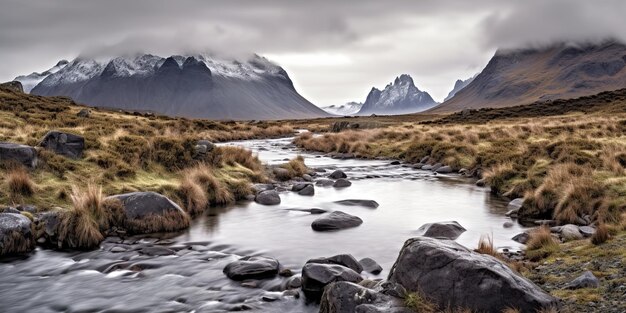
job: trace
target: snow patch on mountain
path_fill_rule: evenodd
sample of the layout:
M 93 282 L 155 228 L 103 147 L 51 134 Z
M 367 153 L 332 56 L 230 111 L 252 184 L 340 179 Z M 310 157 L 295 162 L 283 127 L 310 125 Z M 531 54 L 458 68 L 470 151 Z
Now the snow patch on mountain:
M 341 105 L 329 105 L 331 106 L 322 107 L 322 109 L 331 114 L 344 116 L 347 115 L 353 115 L 359 112 L 359 111 L 363 105 L 363 103 L 357 102 L 348 102 L 348 103 Z
M 69 62 L 65 60 L 60 60 L 56 65 L 49 69 L 45 71 L 40 73 L 34 72 L 28 75 L 17 76 L 14 80 L 19 81 L 22 85 L 25 93 L 29 93 L 34 87 L 50 75 L 55 73 L 64 68 Z
M 402 114 L 420 112 L 429 109 L 437 104 L 427 92 L 419 90 L 415 85 L 411 76 L 404 74 L 395 79 L 393 83 L 388 84 L 382 91 L 373 87 L 368 95 L 366 100 L 358 114 L 360 115 L 369 114 Z

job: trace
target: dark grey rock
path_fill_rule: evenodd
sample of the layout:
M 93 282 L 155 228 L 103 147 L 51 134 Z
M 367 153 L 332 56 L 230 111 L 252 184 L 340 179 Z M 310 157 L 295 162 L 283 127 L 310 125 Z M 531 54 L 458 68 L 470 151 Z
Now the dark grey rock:
M 279 262 L 274 258 L 259 256 L 247 256 L 230 263 L 225 267 L 223 271 L 230 279 L 240 281 L 248 279 L 256 279 L 271 278 L 277 275 L 279 270 Z
M 277 191 L 273 190 L 265 190 L 267 191 L 262 191 L 257 194 L 255 200 L 257 203 L 265 205 L 276 205 L 281 203 L 281 199 Z
M 291 190 L 295 192 L 298 192 L 302 190 L 306 187 L 312 184 L 308 183 L 296 183 L 292 186 Z
M 447 221 L 449 222 L 428 223 L 421 226 L 417 231 L 418 235 L 428 237 L 437 238 L 441 238 L 453 240 L 459 237 L 466 229 L 459 224 L 458 222 L 454 221 Z
M 354 206 L 361 206 L 371 208 L 376 208 L 380 205 L 375 201 L 373 200 L 357 199 L 348 199 L 344 200 L 341 200 L 333 202 L 341 205 Z
M 175 255 L 176 251 L 173 250 L 162 246 L 152 246 L 148 247 L 145 247 L 140 250 L 140 253 L 151 256 L 160 256 Z
M 305 212 L 316 215 L 318 214 L 322 214 L 327 212 L 326 210 L 318 208 L 305 209 L 301 209 L 293 208 L 295 209 L 290 209 L 288 210 L 295 211 Z
M 311 226 L 313 230 L 320 231 L 331 231 L 344 229 L 349 228 L 356 227 L 362 224 L 363 222 L 359 217 L 348 214 L 341 211 L 336 211 L 324 216 L 320 217 L 314 221 Z
M 32 251 L 35 247 L 35 235 L 33 231 L 31 220 L 22 214 L 10 213 L 0 213 L 0 256 L 7 255 L 24 253 Z
M 347 176 L 343 171 L 339 170 L 336 170 L 330 174 L 329 177 L 329 178 L 334 179 L 347 178 Z
M 404 306 L 403 301 L 397 298 L 392 297 L 376 290 L 365 287 L 359 284 L 343 281 L 330 283 L 324 290 L 321 300 L 319 313 L 324 313 L 415 313 Z
M 441 166 L 434 171 L 438 173 L 445 174 L 452 173 L 454 170 L 449 166 Z
M 39 145 L 49 150 L 53 151 L 57 154 L 76 159 L 81 158 L 85 147 L 84 137 L 76 135 L 57 131 L 49 131 L 44 137 Z
M 485 187 L 486 185 L 486 180 L 484 179 L 481 179 L 477 180 L 475 184 L 477 185 L 475 186 L 481 187 Z
M 407 240 L 389 274 L 389 281 L 401 285 L 411 292 L 420 291 L 428 298 L 442 308 L 462 308 L 480 312 L 500 312 L 507 308 L 514 307 L 523 312 L 533 312 L 558 306 L 558 300 L 542 290 L 527 279 L 514 272 L 505 264 L 493 257 L 474 252 L 450 240 L 442 240 L 424 237 L 420 237 Z
M 591 271 L 585 271 L 583 274 L 576 278 L 568 284 L 567 284 L 565 288 L 568 289 L 595 288 L 599 288 L 600 282 Z
M 123 213 L 121 224 L 127 230 L 132 233 L 143 233 L 168 232 L 180 230 L 189 227 L 189 217 L 178 205 L 168 198 L 160 194 L 153 192 L 134 192 L 107 197 L 106 200 L 118 200 L 121 205 Z
M 588 226 L 580 226 L 579 229 L 580 233 L 585 237 L 591 237 L 594 233 L 595 235 L 596 230 L 594 227 Z
M 511 222 L 505 222 L 504 224 L 503 222 L 503 227 L 506 228 L 510 228 L 514 226 L 515 225 Z
M 13 143 L 4 142 L 0 142 L 0 162 L 6 162 L 11 161 L 16 162 L 30 168 L 36 167 L 38 161 L 37 157 L 37 153 L 36 149 L 30 146 Z
M 351 186 L 352 184 L 351 182 L 345 179 L 339 179 L 334 182 L 333 187 L 338 188 L 343 188 Z
M 312 175 L 308 174 L 303 174 L 302 177 L 304 181 L 311 182 L 313 181 L 313 179 Z
M 525 232 L 523 233 L 518 234 L 513 237 L 512 236 L 512 240 L 518 242 L 525 245 L 529 238 L 529 234 Z
M 315 194 L 315 190 L 313 185 L 309 184 L 298 192 L 299 195 L 306 196 L 312 196 Z
M 332 282 L 345 281 L 357 283 L 364 279 L 357 273 L 351 269 L 340 265 L 332 264 L 306 263 L 302 270 L 302 290 L 307 298 L 310 300 L 319 301 L 326 286 Z
M 364 258 L 360 260 L 359 261 L 359 262 L 365 271 L 373 274 L 376 275 L 382 272 L 382 267 L 374 260 L 370 258 Z
M 335 264 L 350 268 L 351 269 L 358 273 L 361 273 L 363 269 L 362 265 L 350 254 L 340 254 L 335 256 L 318 258 L 308 260 L 307 263 L 328 264 Z

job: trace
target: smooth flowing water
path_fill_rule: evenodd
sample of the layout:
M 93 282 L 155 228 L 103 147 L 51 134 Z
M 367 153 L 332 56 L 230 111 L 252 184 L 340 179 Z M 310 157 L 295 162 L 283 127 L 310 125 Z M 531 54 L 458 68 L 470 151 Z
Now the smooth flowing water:
M 286 278 L 258 281 L 256 287 L 246 287 L 225 277 L 222 271 L 225 265 L 243 255 L 264 255 L 273 257 L 297 274 L 308 259 L 348 252 L 358 258 L 371 257 L 385 269 L 378 275 L 363 274 L 371 279 L 385 278 L 405 240 L 416 235 L 416 230 L 425 223 L 456 220 L 468 230 L 456 240 L 473 249 L 482 235 L 491 235 L 499 248 L 517 249 L 519 244 L 509 239 L 523 230 L 518 224 L 504 229 L 506 202 L 490 195 L 488 189 L 474 186 L 471 180 L 454 175 L 439 175 L 398 165 L 390 165 L 390 161 L 353 159 L 341 160 L 299 151 L 291 143 L 291 139 L 255 140 L 226 143 L 245 147 L 257 152 L 261 160 L 269 164 L 279 164 L 298 155 L 303 155 L 309 167 L 344 170 L 353 184 L 349 188 L 315 187 L 315 196 L 302 196 L 289 191 L 281 192 L 281 205 L 268 206 L 247 202 L 224 208 L 213 208 L 206 214 L 194 220 L 188 231 L 159 238 L 131 238 L 123 241 L 106 240 L 100 250 L 85 252 L 66 252 L 38 249 L 29 256 L 18 260 L 5 260 L 0 265 L 0 312 L 216 312 L 242 310 L 261 312 L 317 312 L 317 306 L 283 294 Z M 364 223 L 359 227 L 333 232 L 316 232 L 311 229 L 311 222 L 320 216 L 291 209 L 323 208 L 329 211 L 340 210 L 360 217 Z M 333 202 L 345 199 L 371 199 L 381 204 L 377 209 L 339 205 Z M 142 249 L 151 246 L 169 247 L 179 252 L 175 255 L 151 256 L 142 253 Z M 127 251 L 114 253 L 110 249 L 122 245 Z M 184 244 L 192 249 L 180 249 Z

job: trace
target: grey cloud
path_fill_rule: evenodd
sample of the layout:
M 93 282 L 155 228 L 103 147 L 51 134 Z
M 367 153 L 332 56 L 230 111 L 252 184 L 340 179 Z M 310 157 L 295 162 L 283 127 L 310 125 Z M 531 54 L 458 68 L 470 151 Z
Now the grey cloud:
M 619 14 L 626 11 L 626 3 L 612 0 L 596 1 L 569 0 L 545 1 L 534 0 L 526 1 L 479 0 L 475 1 L 378 1 L 374 0 L 310 1 L 277 0 L 271 1 L 245 0 L 211 1 L 191 0 L 171 1 L 163 0 L 107 1 L 85 0 L 2 0 L 0 11 L 0 58 L 4 61 L 0 71 L 0 80 L 8 80 L 18 75 L 45 69 L 61 58 L 73 58 L 80 54 L 90 56 L 107 56 L 140 52 L 148 52 L 162 55 L 203 51 L 234 57 L 255 53 L 273 55 L 280 64 L 283 56 L 301 53 L 327 53 L 343 55 L 350 59 L 350 63 L 317 68 L 298 64 L 284 64 L 301 92 L 319 106 L 362 99 L 373 84 L 380 87 L 401 73 L 412 74 L 418 85 L 440 99 L 445 96 L 457 78 L 465 78 L 480 70 L 498 47 L 517 47 L 532 44 L 542 44 L 556 39 L 583 40 L 612 36 L 621 38 L 626 25 Z

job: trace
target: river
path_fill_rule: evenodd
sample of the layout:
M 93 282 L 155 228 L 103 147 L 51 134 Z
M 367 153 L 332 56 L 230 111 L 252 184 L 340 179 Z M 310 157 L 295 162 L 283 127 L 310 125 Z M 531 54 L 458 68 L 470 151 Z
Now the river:
M 510 219 L 505 216 L 506 202 L 491 195 L 488 189 L 475 186 L 471 180 L 457 175 L 435 175 L 431 172 L 393 164 L 389 161 L 356 159 L 340 160 L 312 153 L 304 153 L 291 144 L 292 138 L 230 142 L 225 145 L 239 145 L 255 151 L 264 163 L 279 164 L 298 155 L 305 157 L 305 162 L 309 167 L 344 170 L 353 184 L 349 188 L 316 187 L 314 196 L 303 196 L 287 191 L 281 193 L 282 203 L 276 206 L 266 206 L 246 201 L 229 207 L 211 209 L 206 214 L 195 219 L 187 231 L 158 238 L 147 237 L 126 239 L 123 243 L 129 251 L 114 253 L 109 250 L 121 242 L 106 240 L 99 251 L 57 251 L 39 248 L 27 257 L 1 261 L 0 266 L 0 312 L 216 312 L 242 310 L 257 312 L 317 312 L 317 305 L 305 303 L 304 299 L 283 295 L 284 278 L 260 281 L 256 288 L 242 287 L 241 283 L 230 280 L 221 272 L 225 265 L 243 255 L 262 255 L 274 257 L 298 275 L 304 263 L 311 258 L 346 253 L 353 254 L 356 258 L 371 257 L 384 268 L 380 275 L 363 274 L 370 279 L 385 278 L 405 240 L 416 235 L 416 230 L 424 223 L 455 220 L 467 229 L 456 241 L 470 248 L 475 248 L 481 235 L 492 235 L 497 248 L 519 249 L 520 245 L 510 239 L 524 228 L 516 223 L 508 229 L 502 225 Z M 334 232 L 316 232 L 311 229 L 311 222 L 321 216 L 292 210 L 318 208 L 343 211 L 360 217 L 364 223 L 358 227 Z M 192 249 L 179 250 L 178 255 L 148 256 L 137 253 L 142 248 L 151 244 L 178 249 L 184 244 Z M 345 199 L 371 199 L 381 204 L 377 209 L 339 205 L 333 202 Z

